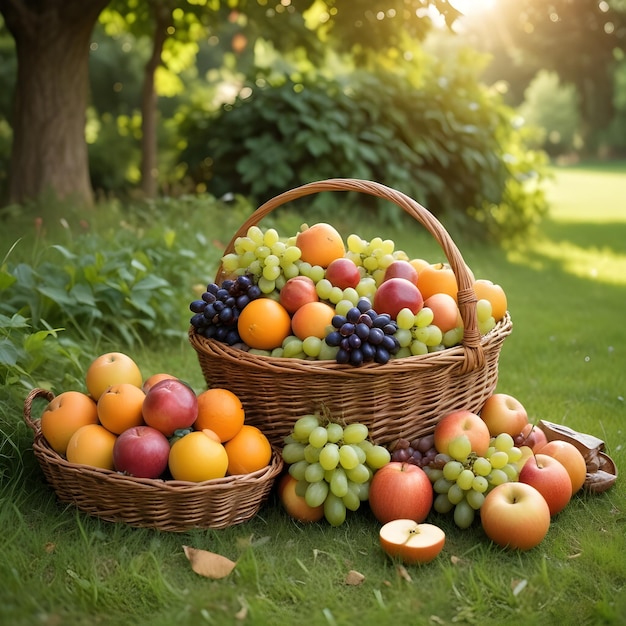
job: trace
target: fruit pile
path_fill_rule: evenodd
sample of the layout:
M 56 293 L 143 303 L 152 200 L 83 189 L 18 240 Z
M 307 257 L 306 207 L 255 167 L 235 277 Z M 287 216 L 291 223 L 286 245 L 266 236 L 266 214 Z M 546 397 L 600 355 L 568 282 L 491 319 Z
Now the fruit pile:
M 240 399 L 228 389 L 212 388 L 197 394 L 185 382 L 170 374 L 155 374 L 144 380 L 138 366 L 129 356 L 121 353 L 106 353 L 94 360 L 86 372 L 86 392 L 65 391 L 54 398 L 43 411 L 40 424 L 43 437 L 52 448 L 70 462 L 115 471 L 138 478 L 156 478 L 198 482 L 257 471 L 270 465 L 272 454 L 270 442 L 258 428 L 245 423 L 245 414 Z
M 297 234 L 282 238 L 274 228 L 263 229 L 255 225 L 235 240 L 233 250 L 222 257 L 223 281 L 208 284 L 200 298 L 190 303 L 191 324 L 199 335 L 266 356 L 335 361 L 356 366 L 370 362 L 383 364 L 392 359 L 435 352 L 461 344 L 463 337 L 463 324 L 457 304 L 458 281 L 449 265 L 411 258 L 391 241 L 378 238 L 367 241 L 353 233 L 344 241 L 335 228 L 325 222 L 303 227 Z M 507 314 L 507 299 L 502 287 L 484 279 L 473 281 L 479 332 L 486 334 Z

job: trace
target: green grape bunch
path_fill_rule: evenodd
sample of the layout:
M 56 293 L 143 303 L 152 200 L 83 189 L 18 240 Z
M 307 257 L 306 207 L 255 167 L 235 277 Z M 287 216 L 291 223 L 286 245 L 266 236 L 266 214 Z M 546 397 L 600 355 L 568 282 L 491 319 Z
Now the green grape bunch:
M 326 417 L 314 414 L 301 416 L 295 423 L 292 432 L 285 438 L 282 454 L 290 475 L 297 480 L 296 491 L 311 508 L 323 505 L 325 518 L 333 526 L 339 526 L 345 521 L 348 510 L 356 511 L 362 502 L 368 500 L 370 483 L 375 471 L 390 462 L 391 456 L 386 447 L 370 442 L 368 426 L 360 423 L 341 424 Z

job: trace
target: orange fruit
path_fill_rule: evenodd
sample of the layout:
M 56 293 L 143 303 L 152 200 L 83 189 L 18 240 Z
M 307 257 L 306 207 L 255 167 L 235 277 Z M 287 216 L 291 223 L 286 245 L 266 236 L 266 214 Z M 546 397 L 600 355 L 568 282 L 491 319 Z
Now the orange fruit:
M 332 319 L 335 314 L 335 309 L 326 303 L 318 301 L 316 302 L 310 302 L 300 307 L 294 314 L 291 320 L 291 327 L 294 335 L 302 340 L 312 336 L 322 339 L 327 335 L 327 327 L 331 325 Z
M 244 424 L 245 414 L 241 400 L 232 391 L 222 388 L 210 388 L 198 395 L 198 416 L 194 424 L 196 430 L 208 429 L 216 433 L 221 442 L 226 442 L 237 434 Z
M 291 318 L 285 308 L 278 302 L 270 298 L 259 298 L 249 302 L 241 312 L 238 321 L 238 331 L 242 341 L 250 347 L 255 349 L 270 350 L 281 346 L 283 341 L 291 332 Z
M 435 293 L 424 301 L 424 306 L 430 308 L 434 313 L 433 324 L 440 328 L 444 333 L 452 329 L 462 326 L 463 324 L 457 304 L 453 297 L 446 293 Z
M 419 276 L 419 272 L 423 269 L 430 264 L 427 260 L 420 258 L 414 258 L 409 261 L 410 264 L 415 268 Z
M 102 355 L 96 358 L 89 366 L 86 373 L 86 384 L 89 394 L 97 401 L 102 393 L 111 385 L 122 383 L 129 383 L 141 388 L 143 379 L 139 368 L 132 358 L 125 354 L 117 352 L 110 352 Z
M 43 436 L 48 443 L 57 453 L 64 455 L 69 441 L 73 434 L 81 427 L 88 424 L 98 424 L 98 418 L 96 404 L 92 398 L 83 393 L 76 391 L 67 391 L 60 394 L 49 402 L 41 417 L 40 424 Z
M 119 434 L 131 427 L 143 425 L 144 421 L 142 413 L 142 409 L 145 393 L 141 388 L 129 383 L 122 383 L 110 386 L 100 397 L 97 403 L 97 411 L 100 422 L 103 426 L 115 434 Z
M 224 447 L 210 432 L 194 431 L 178 439 L 171 447 L 168 464 L 172 477 L 176 480 L 199 482 L 225 477 L 228 466 L 228 458 Z
M 265 435 L 256 427 L 249 425 L 244 425 L 240 430 L 238 434 L 229 441 L 224 444 L 225 449 L 228 457 L 228 473 L 232 475 L 237 474 L 247 474 L 261 469 L 267 466 L 270 462 L 272 453 L 271 444 Z
M 113 470 L 114 468 L 113 455 L 113 449 L 117 436 L 99 424 L 89 424 L 78 429 L 72 436 L 68 444 L 66 454 L 67 460 L 71 463 L 87 465 L 99 468 Z
M 312 265 L 318 265 L 325 268 L 335 259 L 343 257 L 346 252 L 345 244 L 340 234 L 332 225 L 322 222 L 307 227 L 304 225 L 296 237 L 296 245 L 301 251 L 301 260 Z
M 427 265 L 418 272 L 418 278 L 417 285 L 424 300 L 436 293 L 446 293 L 456 300 L 457 298 L 458 288 L 455 275 L 449 265 L 441 263 Z
M 496 321 L 501 320 L 506 314 L 508 306 L 506 294 L 501 286 L 485 279 L 478 279 L 473 283 L 473 288 L 478 300 L 483 299 L 489 300 L 492 306 L 492 315 Z

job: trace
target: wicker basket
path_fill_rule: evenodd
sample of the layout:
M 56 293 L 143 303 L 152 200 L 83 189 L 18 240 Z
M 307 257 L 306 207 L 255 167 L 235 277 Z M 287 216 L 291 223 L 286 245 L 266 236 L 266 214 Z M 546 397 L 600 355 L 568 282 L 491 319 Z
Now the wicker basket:
M 242 399 L 248 422 L 262 429 L 274 445 L 280 446 L 299 416 L 325 408 L 334 417 L 350 422 L 358 421 L 368 425 L 372 441 L 388 445 L 401 437 L 412 438 L 429 433 L 446 413 L 459 409 L 477 412 L 496 387 L 499 355 L 504 339 L 511 333 L 512 323 L 508 314 L 483 338 L 477 328 L 476 303 L 471 276 L 459 250 L 443 226 L 428 210 L 402 193 L 377 183 L 353 179 L 332 179 L 301 186 L 274 197 L 256 210 L 240 227 L 227 246 L 225 254 L 233 251 L 235 240 L 279 206 L 308 195 L 326 191 L 356 191 L 387 199 L 396 204 L 428 230 L 441 247 L 457 279 L 459 307 L 465 330 L 462 344 L 439 352 L 392 360 L 385 365 L 370 363 L 357 367 L 333 362 L 259 356 L 198 335 L 193 327 L 189 329 L 189 340 L 195 350 L 208 387 L 226 387 Z M 220 282 L 224 275 L 220 266 L 215 281 Z
M 31 413 L 34 399 L 42 398 L 49 402 L 55 397 L 51 391 L 35 389 L 28 394 L 24 404 L 24 420 L 34 432 L 33 450 L 46 478 L 60 501 L 70 503 L 86 513 L 113 522 L 123 522 L 133 526 L 175 532 L 181 532 L 196 528 L 223 528 L 242 523 L 253 517 L 269 495 L 275 479 L 282 470 L 283 463 L 279 452 L 274 449 L 271 463 L 267 468 L 245 475 L 231 476 L 199 483 L 168 480 L 135 478 L 111 471 L 70 463 L 52 449 L 42 435 L 39 419 L 34 420 Z

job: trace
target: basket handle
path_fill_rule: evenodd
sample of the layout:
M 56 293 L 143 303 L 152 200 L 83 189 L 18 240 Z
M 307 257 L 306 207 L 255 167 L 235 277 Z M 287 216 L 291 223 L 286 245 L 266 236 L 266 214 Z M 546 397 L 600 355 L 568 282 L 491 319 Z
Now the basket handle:
M 466 360 L 462 371 L 468 371 L 484 365 L 485 358 L 478 326 L 476 311 L 477 299 L 472 287 L 473 282 L 467 266 L 458 248 L 444 227 L 430 211 L 405 194 L 377 182 L 346 178 L 338 178 L 305 184 L 277 195 L 257 208 L 239 228 L 227 246 L 224 254 L 233 252 L 236 239 L 246 234 L 250 226 L 257 225 L 262 219 L 279 206 L 302 197 L 326 191 L 351 191 L 364 193 L 391 201 L 426 228 L 442 249 L 455 276 L 458 287 L 457 301 L 464 328 L 462 344 L 466 352 Z M 217 277 L 221 276 L 222 268 L 221 263 L 217 272 Z
M 32 405 L 35 399 L 42 397 L 48 402 L 52 401 L 56 395 L 51 391 L 40 388 L 36 388 L 31 390 L 25 399 L 23 413 L 26 424 L 36 433 L 38 429 L 38 425 L 31 415 L 32 409 Z

